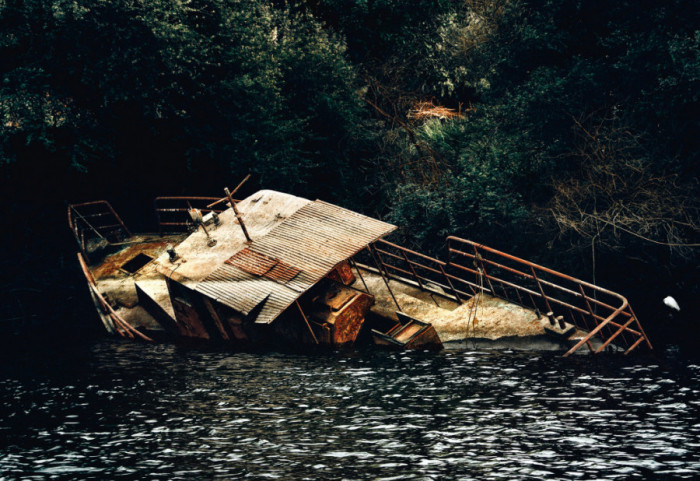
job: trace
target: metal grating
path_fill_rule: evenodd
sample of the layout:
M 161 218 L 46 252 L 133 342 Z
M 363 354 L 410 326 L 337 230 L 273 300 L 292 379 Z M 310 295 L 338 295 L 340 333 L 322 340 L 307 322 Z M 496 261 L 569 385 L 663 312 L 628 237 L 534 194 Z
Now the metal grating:
M 270 323 L 306 291 L 324 277 L 340 262 L 351 257 L 366 246 L 395 229 L 393 225 L 318 200 L 304 206 L 260 239 L 254 239 L 252 244 L 233 256 L 223 265 L 196 286 L 196 290 L 246 315 L 264 300 L 264 304 L 256 319 L 255 323 Z

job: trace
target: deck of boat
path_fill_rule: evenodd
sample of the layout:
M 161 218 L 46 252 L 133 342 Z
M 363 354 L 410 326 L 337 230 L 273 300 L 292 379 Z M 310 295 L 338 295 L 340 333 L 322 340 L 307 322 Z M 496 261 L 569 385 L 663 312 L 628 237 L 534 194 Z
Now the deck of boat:
M 447 298 L 420 288 L 409 280 L 388 279 L 389 285 L 398 303 L 398 308 L 382 278 L 374 269 L 360 267 L 362 276 L 368 289 L 375 297 L 375 303 L 370 310 L 380 317 L 398 321 L 396 311 L 400 310 L 410 316 L 431 323 L 443 343 L 462 344 L 466 341 L 476 342 L 480 345 L 490 345 L 519 347 L 537 345 L 538 349 L 562 349 L 586 334 L 579 330 L 564 339 L 556 339 L 547 334 L 545 328 L 552 329 L 549 320 L 532 310 L 487 294 L 479 294 L 461 304 Z M 365 291 L 365 286 L 359 276 L 352 287 Z M 440 287 L 433 285 L 431 289 L 440 292 Z

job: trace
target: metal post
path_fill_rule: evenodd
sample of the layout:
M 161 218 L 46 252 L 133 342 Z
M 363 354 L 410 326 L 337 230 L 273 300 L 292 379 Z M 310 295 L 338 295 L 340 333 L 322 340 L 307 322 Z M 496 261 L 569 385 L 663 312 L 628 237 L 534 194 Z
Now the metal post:
M 393 300 L 398 310 L 403 312 L 392 291 L 390 287 L 387 279 L 384 274 L 381 263 L 377 259 L 373 250 L 371 246 L 367 244 L 367 248 L 370 253 L 373 260 Z
M 448 283 L 448 284 L 453 292 L 453 293 L 461 305 L 463 302 L 457 291 L 451 281 L 444 268 L 442 264 L 438 264 L 443 275 Z
M 369 289 L 361 273 L 359 268 L 356 263 L 352 258 L 348 259 L 349 264 L 355 268 L 364 286 L 367 293 L 370 293 Z
M 295 301 L 295 302 L 298 309 L 301 314 L 303 319 L 307 326 L 311 334 L 314 341 L 318 346 L 319 342 L 316 336 L 311 327 L 309 322 L 300 305 L 298 301 L 299 300 Z
M 225 188 L 224 190 L 228 198 L 230 204 L 237 218 L 248 243 L 252 243 L 252 240 L 246 228 L 241 215 L 238 210 L 230 192 L 228 188 Z
M 643 337 L 647 344 L 649 349 L 653 349 L 652 345 L 649 340 L 637 317 L 633 310 L 631 306 L 629 306 L 629 308 L 630 312 L 635 319 L 638 327 Z
M 495 298 L 497 295 L 485 268 L 482 257 L 479 253 L 475 244 L 473 247 L 475 255 L 475 261 L 478 261 L 479 263 L 482 275 L 485 277 L 490 287 L 491 293 Z M 482 283 L 481 292 L 483 296 L 483 278 L 481 284 Z
M 589 331 L 590 329 L 585 319 L 585 317 L 583 313 L 579 312 L 579 316 L 580 316 L 584 326 L 586 327 L 586 331 Z M 589 339 L 589 341 L 587 341 L 587 345 L 590 352 L 594 352 L 594 350 L 592 344 Z
M 532 266 L 530 266 L 533 277 L 536 282 L 537 285 L 541 295 L 545 302 L 546 307 L 548 312 L 553 312 L 548 301 L 548 299 L 545 294 L 534 269 Z
M 250 177 L 250 174 L 248 174 L 234 189 L 230 194 L 223 198 L 219 199 L 212 203 L 206 206 L 206 208 L 211 208 L 227 200 L 237 192 Z
M 414 267 L 408 258 L 406 254 L 405 250 L 401 249 L 400 251 L 405 261 L 410 269 L 421 289 L 429 294 L 432 300 L 433 300 L 437 307 L 440 307 L 438 303 L 434 297 L 433 294 L 428 291 L 424 286 Z

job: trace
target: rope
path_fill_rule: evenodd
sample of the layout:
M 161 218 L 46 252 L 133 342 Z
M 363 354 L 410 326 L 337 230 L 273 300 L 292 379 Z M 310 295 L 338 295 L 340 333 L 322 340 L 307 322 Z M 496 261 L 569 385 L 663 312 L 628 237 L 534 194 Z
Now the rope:
M 474 325 L 480 300 L 479 295 L 480 293 L 483 297 L 483 286 L 484 278 L 482 269 L 479 267 L 477 267 L 478 275 L 479 292 L 473 297 L 473 302 L 468 314 L 467 321 L 467 327 L 465 337 L 465 342 L 468 341 L 470 328 L 473 334 L 475 329 Z M 472 336 L 472 348 L 476 350 L 476 344 Z

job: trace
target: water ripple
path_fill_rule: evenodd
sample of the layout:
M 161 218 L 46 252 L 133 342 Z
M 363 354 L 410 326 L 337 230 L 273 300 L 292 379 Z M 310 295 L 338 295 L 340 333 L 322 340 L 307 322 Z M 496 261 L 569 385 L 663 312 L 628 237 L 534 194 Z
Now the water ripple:
M 694 479 L 700 471 L 700 365 L 681 360 L 589 358 L 563 359 L 554 354 L 475 351 L 432 353 L 351 352 L 320 355 L 234 353 L 186 349 L 181 347 L 101 341 L 74 351 L 38 352 L 0 359 L 0 401 L 3 406 L 0 422 L 0 479 L 171 479 L 414 479 L 418 480 L 467 479 Z

